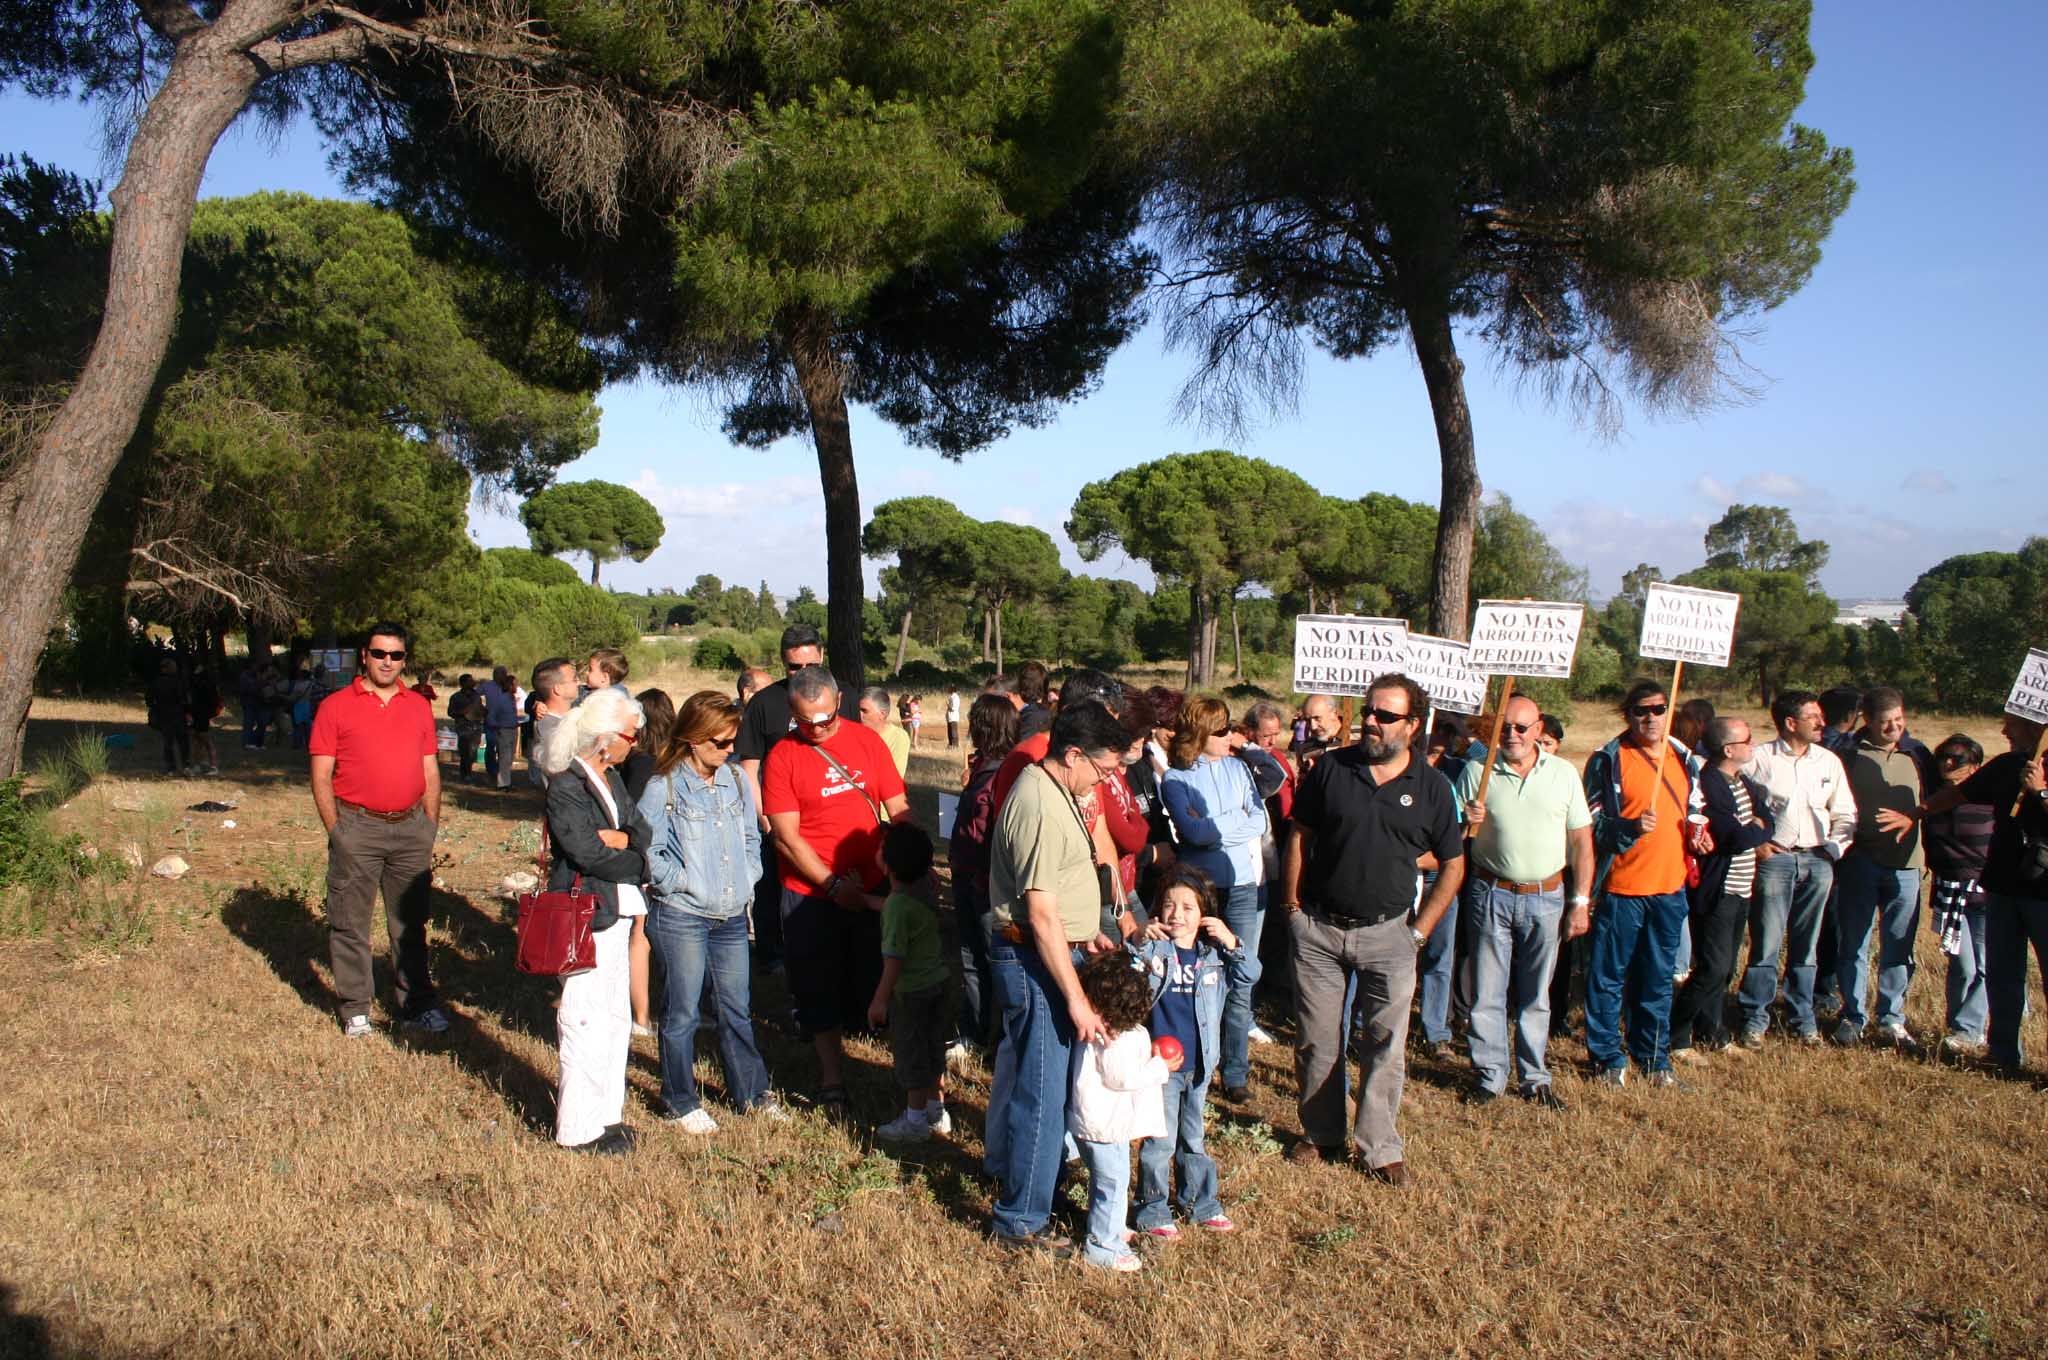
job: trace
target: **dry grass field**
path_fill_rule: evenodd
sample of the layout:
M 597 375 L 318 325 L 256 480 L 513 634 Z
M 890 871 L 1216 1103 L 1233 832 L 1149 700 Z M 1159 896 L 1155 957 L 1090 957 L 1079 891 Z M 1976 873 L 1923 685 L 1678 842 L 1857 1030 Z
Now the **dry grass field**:
M 1552 1046 L 1567 1114 L 1461 1104 L 1463 1070 L 1416 1060 L 1402 1117 L 1413 1180 L 1397 1192 L 1344 1168 L 1293 1169 L 1279 1154 L 1296 1133 L 1288 1048 L 1255 1049 L 1255 1118 L 1211 1113 L 1224 1202 L 1243 1230 L 1151 1251 L 1145 1273 L 1118 1277 L 1006 1254 L 984 1238 L 990 1188 L 979 1172 L 986 1073 L 956 1074 L 954 1136 L 901 1155 L 874 1147 L 869 1130 L 894 1109 L 886 1052 L 856 1044 L 852 1072 L 861 1128 L 843 1129 L 807 1112 L 782 1127 L 724 1113 L 714 1060 L 702 1065 L 724 1131 L 698 1139 L 655 1123 L 653 1048 L 637 1040 L 628 1115 L 643 1141 L 629 1160 L 584 1160 L 552 1146 L 552 988 L 510 968 L 512 929 L 495 883 L 531 855 L 537 795 L 453 787 L 440 852 L 434 961 L 456 1024 L 446 1043 L 424 1049 L 341 1038 L 332 1017 L 321 913 L 323 843 L 296 755 L 245 753 L 224 733 L 221 778 L 164 783 L 138 708 L 50 701 L 31 717 L 32 755 L 90 728 L 136 731 L 139 745 L 56 817 L 109 854 L 179 852 L 194 868 L 181 882 L 135 878 L 100 889 L 102 928 L 0 944 L 0 1356 L 1274 1355 L 1880 1356 L 2048 1354 L 2048 1097 L 2035 1085 L 1873 1051 L 1809 1051 L 1779 1044 L 1687 1074 L 1689 1091 L 1595 1090 L 1577 1041 Z M 799 1104 L 815 1075 L 770 978 L 755 994 L 772 1073 Z M 1916 1030 L 1939 1032 L 1943 964 L 1926 936 L 1910 1009 Z M 913 768 L 921 817 L 957 776 L 929 744 Z M 1576 754 L 1613 726 L 1589 710 L 1571 725 Z M 2039 990 L 2025 1039 L 2037 1064 L 2048 1049 Z M 230 814 L 185 811 L 206 797 L 239 803 Z

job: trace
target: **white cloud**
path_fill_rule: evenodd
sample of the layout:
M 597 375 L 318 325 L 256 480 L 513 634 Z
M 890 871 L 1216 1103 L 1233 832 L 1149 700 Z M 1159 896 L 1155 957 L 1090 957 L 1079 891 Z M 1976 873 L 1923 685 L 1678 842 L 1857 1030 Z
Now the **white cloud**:
M 1694 481 L 1692 489 L 1700 496 L 1709 501 L 1724 505 L 1734 502 L 1737 498 L 1737 492 L 1710 475 L 1703 474 Z
M 1914 470 L 1907 475 L 1901 484 L 1901 489 L 1905 491 L 1933 495 L 1947 495 L 1956 492 L 1955 484 L 1944 474 L 1937 469 L 1923 468 Z
M 1034 512 L 1028 508 L 1016 506 L 1005 506 L 998 510 L 996 518 L 1001 521 L 1019 525 L 1031 526 L 1036 523 Z
M 1740 490 L 1753 497 L 1767 497 L 1777 499 L 1798 499 L 1807 495 L 1809 489 L 1803 480 L 1789 474 L 1768 472 L 1743 479 L 1739 486 Z
M 822 500 L 817 479 L 791 475 L 750 482 L 729 481 L 709 484 L 667 484 L 651 469 L 644 469 L 631 486 L 657 508 L 666 522 L 671 518 L 723 518 Z

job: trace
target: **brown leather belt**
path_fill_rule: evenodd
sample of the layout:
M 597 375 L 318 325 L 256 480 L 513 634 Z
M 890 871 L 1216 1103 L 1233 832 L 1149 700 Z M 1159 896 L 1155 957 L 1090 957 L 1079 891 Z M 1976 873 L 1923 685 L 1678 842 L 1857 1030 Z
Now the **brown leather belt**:
M 368 817 L 389 823 L 398 823 L 409 819 L 420 805 L 418 801 L 404 809 L 394 812 L 380 811 L 341 799 L 337 799 L 338 804 Z
M 1520 895 L 1532 895 L 1551 892 L 1561 887 L 1563 882 L 1563 870 L 1559 871 L 1541 882 L 1518 882 L 1505 879 L 1482 870 L 1475 870 L 1471 877 L 1474 881 L 1487 888 L 1496 888 Z

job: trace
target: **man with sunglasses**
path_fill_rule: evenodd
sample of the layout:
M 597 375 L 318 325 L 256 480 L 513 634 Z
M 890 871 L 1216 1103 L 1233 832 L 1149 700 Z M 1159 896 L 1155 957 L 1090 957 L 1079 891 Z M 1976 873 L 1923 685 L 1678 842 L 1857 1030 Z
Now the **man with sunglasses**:
M 426 936 L 434 843 L 440 815 L 438 751 L 431 705 L 401 680 L 407 653 L 407 633 L 398 625 L 380 622 L 371 629 L 362 652 L 363 674 L 322 703 L 315 714 L 310 741 L 312 798 L 329 838 L 326 909 L 334 990 L 344 1034 L 352 1038 L 369 1036 L 374 983 L 370 934 L 372 910 L 381 887 L 396 979 L 397 1011 L 404 1031 L 439 1036 L 449 1028 L 430 977 Z
M 1370 1176 L 1392 1185 L 1406 1184 L 1404 1153 L 1396 1122 L 1405 1076 L 1405 1042 L 1417 974 L 1416 954 L 1447 910 L 1464 877 L 1464 846 L 1450 784 L 1421 758 L 1419 726 L 1428 704 L 1420 685 L 1402 674 L 1379 676 L 1366 696 L 1360 743 L 1329 750 L 1302 777 L 1293 806 L 1294 833 L 1288 843 L 1276 902 L 1287 916 L 1294 957 L 1299 1107 L 1304 1139 L 1288 1154 L 1297 1164 L 1339 1159 L 1345 1146 L 1344 1018 L 1347 983 L 1356 978 L 1360 1067 L 1356 1114 L 1349 1136 Z M 1434 854 L 1440 869 L 1411 923 L 1418 859 Z
M 1689 817 L 1705 815 L 1698 782 L 1703 766 L 1695 754 L 1668 735 L 1669 697 L 1665 688 L 1653 680 L 1638 680 L 1620 706 L 1626 730 L 1589 757 L 1583 779 L 1604 896 L 1592 923 L 1586 1006 L 1587 1046 L 1604 1084 L 1623 1085 L 1632 1059 L 1654 1086 L 1675 1086 L 1668 1045 L 1674 962 L 1688 912 L 1685 834 Z M 1626 1051 L 1622 1032 L 1624 1004 L 1628 1010 Z
M 1778 736 L 1757 748 L 1741 772 L 1763 787 L 1774 823 L 1770 855 L 1758 861 L 1752 899 L 1748 963 L 1738 990 L 1743 1025 L 1737 1041 L 1744 1049 L 1760 1049 L 1781 987 L 1780 952 L 1784 955 L 1782 989 L 1788 1025 L 1801 1043 L 1820 1043 L 1815 1007 L 1815 986 L 1826 904 L 1835 885 L 1837 866 L 1855 834 L 1858 818 L 1856 803 L 1842 761 L 1822 743 L 1826 728 L 1820 697 L 1808 691 L 1791 690 L 1775 696 L 1770 711 Z
M 1541 711 L 1533 701 L 1517 695 L 1506 706 L 1493 773 L 1483 802 L 1479 793 L 1485 767 L 1473 760 L 1460 770 L 1456 786 L 1472 836 L 1460 910 L 1471 918 L 1474 942 L 1474 998 L 1470 1014 L 1469 1047 L 1477 1083 L 1470 1099 L 1483 1106 L 1503 1094 L 1507 1086 L 1511 1039 L 1520 1095 L 1541 1107 L 1561 1111 L 1546 1064 L 1550 1003 L 1549 982 L 1560 942 L 1588 932 L 1594 857 L 1591 814 L 1577 773 L 1566 762 L 1540 750 Z
M 907 792 L 886 746 L 870 729 L 842 717 L 838 683 L 828 670 L 814 664 L 796 671 L 787 684 L 795 736 L 775 744 L 762 768 L 762 808 L 777 846 L 780 869 L 782 938 L 787 979 L 799 1028 L 812 1041 L 820 1063 L 819 1104 L 831 1113 L 846 1114 L 848 1101 L 842 1074 L 842 1029 L 863 1025 L 881 973 L 879 914 L 885 900 L 885 877 L 879 858 L 884 822 L 907 815 Z

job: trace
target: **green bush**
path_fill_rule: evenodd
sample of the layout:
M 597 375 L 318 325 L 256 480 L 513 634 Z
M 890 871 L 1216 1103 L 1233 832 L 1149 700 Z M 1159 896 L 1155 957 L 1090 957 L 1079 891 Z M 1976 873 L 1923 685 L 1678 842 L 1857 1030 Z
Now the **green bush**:
M 16 775 L 0 783 L 0 890 L 25 889 L 30 896 L 44 896 L 62 889 L 91 874 L 95 861 L 85 853 L 83 839 L 75 835 L 59 836 L 48 825 L 46 810 L 31 803 L 24 792 L 25 776 Z
M 695 645 L 691 657 L 691 663 L 699 669 L 737 672 L 746 664 L 729 638 L 717 636 L 701 638 Z

